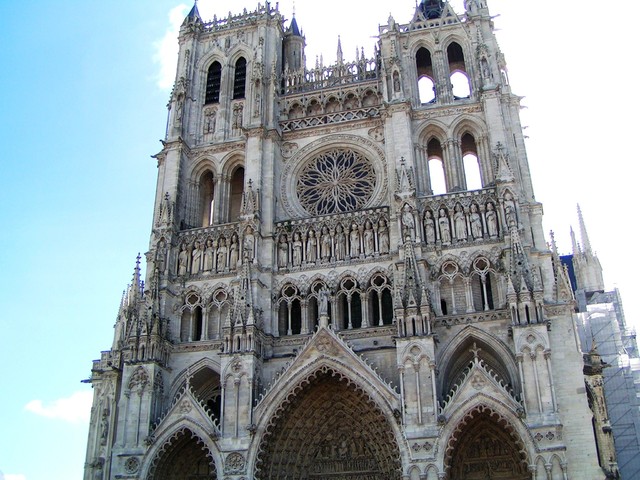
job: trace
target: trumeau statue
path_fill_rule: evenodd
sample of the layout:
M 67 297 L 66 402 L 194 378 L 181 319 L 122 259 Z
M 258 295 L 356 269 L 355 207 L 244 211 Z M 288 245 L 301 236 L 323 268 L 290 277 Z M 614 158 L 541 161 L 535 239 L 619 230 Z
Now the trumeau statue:
M 547 251 L 542 228 L 542 206 L 536 202 L 517 107 L 521 100 L 506 81 L 506 64 L 493 32 L 493 20 L 485 0 L 466 0 L 464 12 L 454 12 L 450 2 L 422 0 L 409 12 L 396 11 L 378 31 L 375 48 L 349 59 L 338 43 L 336 64 L 305 58 L 306 39 L 297 23 L 311 20 L 279 10 L 276 2 L 246 5 L 205 22 L 195 4 L 180 27 L 178 65 L 166 133 L 157 159 L 157 191 L 147 268 L 137 264 L 119 308 L 111 350 L 100 352 L 90 368 L 94 397 L 83 480 L 99 478 L 272 480 L 289 478 L 370 480 L 507 478 L 512 480 L 616 478 L 615 445 L 603 411 L 592 412 L 588 405 L 607 406 L 597 400 L 598 372 L 585 381 L 583 353 L 576 347 L 575 299 L 570 276 L 555 247 Z M 593 291 L 601 290 L 594 254 L 575 250 L 576 279 L 593 278 Z M 454 93 L 452 75 L 466 80 L 467 91 Z M 476 189 L 466 184 L 479 173 L 483 183 Z M 393 17 L 412 19 L 400 25 Z

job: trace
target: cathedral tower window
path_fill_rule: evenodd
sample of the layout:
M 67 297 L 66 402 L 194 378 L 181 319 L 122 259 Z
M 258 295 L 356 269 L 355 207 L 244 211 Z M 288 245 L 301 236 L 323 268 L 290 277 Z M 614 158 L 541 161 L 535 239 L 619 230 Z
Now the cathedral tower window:
M 430 51 L 423 47 L 418 50 L 416 57 L 416 61 L 418 84 L 419 97 L 421 105 L 435 102 L 436 95 L 433 66 Z
M 201 226 L 206 227 L 212 225 L 214 221 L 214 177 L 212 172 L 208 171 L 201 176 L 199 184 L 199 190 L 201 198 Z
M 247 60 L 243 57 L 241 57 L 236 61 L 234 73 L 234 78 L 233 99 L 240 99 L 245 98 L 246 81 L 247 73 Z
M 461 139 L 461 145 L 464 170 L 467 190 L 474 190 L 481 189 L 483 185 L 482 184 L 481 172 L 476 142 L 473 136 L 469 133 L 465 133 Z
M 338 296 L 338 304 L 339 312 L 338 317 L 340 321 L 339 329 L 346 329 L 361 328 L 363 324 L 362 306 L 361 295 L 356 282 L 354 279 L 347 277 L 340 284 L 340 290 Z
M 216 61 L 208 68 L 205 98 L 205 104 L 218 103 L 220 99 L 221 79 L 221 64 Z
M 244 190 L 244 176 L 245 172 L 243 167 L 237 167 L 234 171 L 231 177 L 230 184 L 229 211 L 229 222 L 236 222 L 240 214 L 241 207 Z
M 447 56 L 449 64 L 450 78 L 450 82 L 452 87 L 452 91 L 455 99 L 470 98 L 470 81 L 465 62 L 464 54 L 461 46 L 457 42 L 452 42 L 447 49 Z
M 438 195 L 447 193 L 446 178 L 445 173 L 442 144 L 435 138 L 432 138 L 427 145 L 427 156 L 430 190 L 433 195 Z

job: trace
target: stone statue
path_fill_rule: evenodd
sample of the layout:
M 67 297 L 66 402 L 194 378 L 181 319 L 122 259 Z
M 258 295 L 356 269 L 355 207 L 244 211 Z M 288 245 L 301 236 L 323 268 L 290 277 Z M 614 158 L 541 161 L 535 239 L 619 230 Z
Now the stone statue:
M 300 232 L 296 232 L 294 236 L 293 247 L 292 245 L 293 255 L 293 266 L 300 266 L 302 263 L 302 244 Z
M 344 260 L 346 256 L 346 235 L 343 231 L 341 224 L 336 227 L 336 244 L 335 248 L 336 250 L 335 254 L 337 260 Z
M 415 222 L 413 214 L 413 209 L 409 204 L 405 204 L 402 209 L 401 217 L 402 227 L 403 240 L 409 237 L 413 241 L 415 241 Z
M 156 267 L 160 273 L 160 274 L 164 274 L 166 269 L 166 265 L 167 247 L 164 238 L 161 238 L 157 245 L 156 258 Z
M 350 240 L 350 257 L 355 258 L 359 257 L 360 253 L 360 235 L 357 224 L 354 222 L 351 227 Z
M 238 239 L 235 233 L 232 235 L 231 242 L 229 248 L 229 265 L 230 269 L 235 270 L 237 266 L 239 258 L 238 245 Z
M 381 219 L 379 223 L 378 233 L 379 247 L 379 251 L 381 254 L 385 254 L 389 253 L 390 243 L 388 227 L 385 220 Z
M 307 244 L 306 258 L 307 262 L 312 263 L 316 262 L 317 256 L 317 239 L 315 235 L 315 230 L 310 230 L 308 235 Z
M 511 227 L 512 224 L 516 224 L 517 219 L 516 218 L 516 214 L 515 203 L 512 194 L 508 191 L 504 196 L 504 204 L 505 214 L 508 226 Z
M 461 207 L 459 204 L 455 206 L 454 218 L 453 216 L 455 231 L 456 239 L 460 241 L 468 239 L 467 238 L 466 219 Z
M 201 243 L 197 240 L 192 251 L 191 274 L 198 274 L 200 270 L 201 266 L 202 256 L 203 252 Z
M 323 261 L 329 261 L 331 256 L 331 237 L 328 229 L 326 226 L 322 228 L 321 240 L 320 238 L 321 244 L 321 257 Z
M 243 247 L 244 251 L 250 261 L 254 259 L 255 238 L 252 227 L 248 226 L 244 238 Z M 243 257 L 244 259 L 244 252 Z
M 204 271 L 212 271 L 214 268 L 214 249 L 212 240 L 208 239 L 206 243 L 206 247 L 204 257 Z
M 324 316 L 328 315 L 328 310 L 329 292 L 327 288 L 323 287 L 319 292 L 319 314 L 320 316 Z
M 227 252 L 226 239 L 223 237 L 221 237 L 218 242 L 217 255 L 217 272 L 223 272 L 227 267 Z
M 423 222 L 425 238 L 425 242 L 432 245 L 435 244 L 436 239 L 435 230 L 435 221 L 432 213 L 430 210 L 426 210 Z
M 365 229 L 363 233 L 364 247 L 364 251 L 365 255 L 369 256 L 374 254 L 375 249 L 374 240 L 374 234 L 371 222 L 367 221 L 365 224 Z
M 185 244 L 182 244 L 181 249 L 178 256 L 178 276 L 184 276 L 187 274 L 188 256 L 187 248 Z
M 471 204 L 471 209 L 470 218 L 471 234 L 474 239 L 482 238 L 483 235 L 482 222 L 480 215 L 478 212 L 478 208 L 475 204 Z
M 289 260 L 288 244 L 286 235 L 281 235 L 278 246 L 278 264 L 279 268 L 286 268 L 288 264 Z
M 449 220 L 444 209 L 440 209 L 439 212 L 438 224 L 440 229 L 440 236 L 442 243 L 451 243 L 451 232 L 450 227 Z
M 206 112 L 205 116 L 204 129 L 204 133 L 212 133 L 215 131 L 216 121 L 216 115 L 217 113 L 215 109 L 211 109 Z
M 491 238 L 495 238 L 498 234 L 497 221 L 497 217 L 493 203 L 487 203 L 487 210 L 485 215 L 487 227 L 488 232 Z

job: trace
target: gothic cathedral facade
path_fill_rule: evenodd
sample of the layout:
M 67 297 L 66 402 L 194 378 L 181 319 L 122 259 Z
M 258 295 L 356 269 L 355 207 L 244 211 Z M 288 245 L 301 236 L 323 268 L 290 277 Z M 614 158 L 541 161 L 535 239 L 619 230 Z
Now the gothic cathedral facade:
M 395 479 L 598 479 L 607 476 L 607 457 L 597 448 L 587 395 L 570 283 L 555 249 L 549 249 L 542 231 L 542 205 L 535 200 L 519 117 L 520 98 L 513 94 L 485 0 L 467 0 L 460 15 L 442 0 L 422 0 L 409 24 L 398 24 L 391 16 L 381 28 L 374 56 L 345 61 L 339 48 L 336 64 L 306 67 L 305 39 L 294 18 L 287 26 L 279 10 L 270 4 L 204 23 L 195 5 L 180 29 L 178 66 L 163 149 L 157 156 L 158 174 L 153 226 L 143 280 L 139 261 L 118 313 L 112 347 L 92 364 L 94 396 L 84 479 L 174 480 Z

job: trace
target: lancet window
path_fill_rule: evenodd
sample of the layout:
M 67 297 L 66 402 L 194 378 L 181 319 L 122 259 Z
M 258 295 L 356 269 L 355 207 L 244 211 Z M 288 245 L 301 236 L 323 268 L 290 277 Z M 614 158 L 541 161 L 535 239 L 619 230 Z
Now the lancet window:
M 363 323 L 362 293 L 358 286 L 357 281 L 350 277 L 346 277 L 340 283 L 340 288 L 336 295 L 338 312 L 337 319 L 339 323 L 337 329 L 350 329 L 359 328 L 369 325 Z
M 458 43 L 452 42 L 447 49 L 447 57 L 449 66 L 450 80 L 454 99 L 470 98 L 471 92 L 469 74 L 466 67 L 463 49 Z
M 419 95 L 420 103 L 423 104 L 433 103 L 436 101 L 435 78 L 431 54 L 426 48 L 422 47 L 418 51 L 416 55 L 416 63 Z
M 201 226 L 206 227 L 212 225 L 214 222 L 214 187 L 215 181 L 213 173 L 211 171 L 207 171 L 200 177 L 199 187 L 201 211 Z
M 294 335 L 302 333 L 302 309 L 301 304 L 302 298 L 297 287 L 292 284 L 286 284 L 281 290 L 277 305 L 278 307 L 278 331 L 281 336 L 288 335 Z
M 208 69 L 207 78 L 205 96 L 205 104 L 217 103 L 220 101 L 221 79 L 221 70 L 222 72 L 221 64 L 215 60 Z
M 380 274 L 375 274 L 371 280 L 370 286 L 367 292 L 368 297 L 369 315 L 369 322 L 370 326 L 378 326 L 389 325 L 393 323 L 393 303 L 391 291 L 391 285 L 388 278 L 384 275 Z
M 187 295 L 185 303 L 182 309 L 179 337 L 181 342 L 188 342 L 204 340 L 203 335 L 204 331 L 203 320 L 203 311 L 201 298 L 198 294 L 193 292 Z
M 474 136 L 469 133 L 465 133 L 462 137 L 460 142 L 465 176 L 466 190 L 474 190 L 481 189 L 483 185 L 478 150 Z
M 236 62 L 234 72 L 234 80 L 233 95 L 233 99 L 240 99 L 245 98 L 246 81 L 247 73 L 247 62 L 244 57 L 240 57 Z
M 428 189 L 432 195 L 438 195 L 447 193 L 447 188 L 443 149 L 439 139 L 433 138 L 427 143 L 427 159 L 429 178 L 429 184 Z
M 242 199 L 244 191 L 244 177 L 245 171 L 243 167 L 239 166 L 233 172 L 231 176 L 230 184 L 229 207 L 229 213 L 228 220 L 231 222 L 237 222 L 239 217 L 242 203 Z

